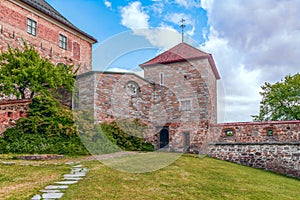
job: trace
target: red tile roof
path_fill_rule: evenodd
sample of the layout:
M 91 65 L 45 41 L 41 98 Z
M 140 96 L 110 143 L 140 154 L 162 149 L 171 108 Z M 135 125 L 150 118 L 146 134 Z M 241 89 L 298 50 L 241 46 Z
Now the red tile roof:
M 220 76 L 217 69 L 214 61 L 212 55 L 204 52 L 198 49 L 193 47 L 186 43 L 183 42 L 179 44 L 168 50 L 148 61 L 144 63 L 139 65 L 139 66 L 143 68 L 149 66 L 151 66 L 159 64 L 165 64 L 179 62 L 192 60 L 197 59 L 203 59 L 207 58 L 211 66 L 213 71 L 216 78 L 216 79 L 220 79 Z

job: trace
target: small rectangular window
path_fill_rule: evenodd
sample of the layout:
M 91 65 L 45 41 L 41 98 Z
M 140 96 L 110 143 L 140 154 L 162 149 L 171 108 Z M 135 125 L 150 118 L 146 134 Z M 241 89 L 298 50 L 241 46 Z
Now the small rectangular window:
M 190 111 L 191 109 L 191 100 L 183 100 L 185 101 L 181 101 L 181 110 L 184 111 Z
M 59 47 L 66 50 L 67 48 L 67 37 L 61 34 L 59 34 Z
M 234 133 L 232 129 L 228 129 L 226 130 L 225 131 L 225 135 L 229 137 L 234 135 Z
M 36 36 L 37 22 L 29 18 L 27 18 L 27 33 L 31 34 L 32 35 Z
M 273 130 L 272 129 L 268 129 L 267 132 L 267 136 L 273 136 Z
M 160 85 L 164 85 L 164 75 L 161 71 L 159 74 Z

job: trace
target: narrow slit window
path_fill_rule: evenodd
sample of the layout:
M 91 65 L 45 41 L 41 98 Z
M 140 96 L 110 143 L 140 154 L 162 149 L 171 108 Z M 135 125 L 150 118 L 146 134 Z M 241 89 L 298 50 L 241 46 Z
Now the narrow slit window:
M 159 74 L 160 85 L 164 85 L 164 75 L 162 72 L 160 73 Z
M 184 146 L 186 147 L 190 146 L 190 133 L 189 132 L 185 132 L 183 133 L 184 139 Z
M 37 22 L 29 18 L 27 18 L 27 33 L 32 34 L 30 35 L 36 36 Z

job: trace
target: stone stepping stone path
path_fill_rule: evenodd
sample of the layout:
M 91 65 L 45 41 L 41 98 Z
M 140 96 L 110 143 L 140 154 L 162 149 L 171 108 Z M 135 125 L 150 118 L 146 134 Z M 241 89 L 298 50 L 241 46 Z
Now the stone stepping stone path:
M 75 165 L 77 166 L 72 166 L 70 174 L 65 174 L 64 176 L 64 180 L 56 182 L 54 184 L 46 186 L 44 190 L 40 190 L 41 194 L 36 194 L 33 198 L 32 196 L 31 200 L 46 200 L 60 199 L 63 195 L 65 190 L 68 189 L 69 185 L 75 184 L 76 183 L 80 180 L 83 179 L 88 171 L 88 169 L 83 167 L 82 165 Z

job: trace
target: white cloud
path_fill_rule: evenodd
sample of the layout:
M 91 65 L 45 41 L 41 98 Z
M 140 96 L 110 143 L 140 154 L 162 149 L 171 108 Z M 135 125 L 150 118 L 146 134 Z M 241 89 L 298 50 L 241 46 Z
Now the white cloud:
M 214 2 L 214 0 L 200 0 L 200 4 L 202 8 L 208 11 L 210 11 Z
M 161 23 L 158 28 L 151 28 L 148 22 L 149 16 L 143 9 L 142 4 L 138 1 L 130 3 L 128 5 L 121 8 L 122 25 L 123 25 L 131 29 L 135 35 L 143 36 L 154 46 L 163 49 L 167 49 L 179 43 L 181 40 L 180 34 L 172 27 Z M 157 1 L 158 4 L 161 1 Z
M 170 26 L 162 22 L 157 28 L 151 28 L 148 21 L 150 17 L 146 12 L 140 1 L 130 2 L 127 6 L 120 8 L 121 14 L 121 24 L 132 30 L 134 34 L 144 36 L 152 45 L 165 50 L 170 48 L 177 44 L 181 41 L 181 34 L 179 34 L 177 30 Z M 166 20 L 180 26 L 180 22 L 183 17 L 186 20 L 184 24 L 189 25 L 190 30 L 186 31 L 187 34 L 191 36 L 195 33 L 195 22 L 193 21 L 191 16 L 186 15 L 182 13 L 174 13 L 166 16 L 165 19 Z M 164 6 L 163 1 L 159 0 L 153 1 L 154 3 L 147 9 L 151 8 L 156 7 L 155 12 L 159 14 L 163 11 Z M 164 1 L 165 4 L 169 2 Z
M 114 68 L 110 68 L 105 71 L 113 72 L 117 72 L 130 73 L 134 73 L 143 78 L 144 76 L 144 71 L 142 70 L 138 70 L 132 69 L 134 70 L 129 70 L 121 68 L 116 67 Z
M 104 0 L 104 4 L 107 8 L 112 9 L 112 3 L 110 1 L 106 0 Z
M 218 118 L 220 122 L 227 121 L 251 121 L 251 115 L 257 114 L 258 110 L 258 104 L 260 100 L 259 92 L 261 83 L 263 82 L 259 81 L 261 78 L 261 70 L 247 70 L 243 64 L 243 58 L 236 49 L 233 48 L 229 45 L 227 40 L 219 37 L 218 33 L 211 27 L 210 34 L 208 40 L 205 44 L 206 45 L 199 47 L 207 52 L 212 53 L 213 56 L 219 71 L 224 88 L 225 91 L 218 91 L 219 99 L 224 97 L 220 96 L 225 94 L 225 101 L 224 105 L 219 104 L 218 111 L 225 111 L 225 119 Z
M 174 46 L 180 42 L 181 40 L 181 36 L 173 27 L 164 25 L 165 24 L 161 24 L 160 27 L 151 29 L 142 29 L 134 30 L 134 33 L 137 35 L 141 35 L 145 37 L 153 46 L 166 50 Z
M 200 5 L 197 1 L 191 0 L 175 0 L 175 2 L 181 6 L 182 6 L 188 9 L 188 8 L 195 7 L 199 7 Z
M 192 29 L 186 31 L 186 34 L 190 35 L 188 36 L 193 36 L 195 32 L 195 24 L 194 26 L 193 24 Z
M 129 3 L 126 7 L 121 7 L 121 18 L 122 16 L 121 24 L 124 26 L 133 30 L 136 29 L 141 29 L 148 28 L 149 26 L 148 22 L 149 18 L 149 15 L 148 14 L 144 12 L 141 2 L 137 1 Z
M 192 27 L 188 30 L 185 30 L 186 34 L 190 35 L 188 36 L 193 36 L 195 32 L 195 22 L 193 18 L 191 16 L 184 13 L 170 13 L 166 15 L 164 19 L 165 20 L 173 23 L 179 27 L 181 24 L 181 20 L 183 19 L 185 20 L 184 23 L 187 27 L 185 29 Z
M 208 52 L 212 53 L 223 80 L 226 93 L 226 121 L 247 121 L 251 120 L 250 115 L 254 115 L 258 113 L 260 97 L 259 95 L 260 87 L 265 82 L 273 82 L 278 81 L 286 75 L 299 72 L 300 56 L 300 20 L 300 1 L 294 0 L 285 1 L 285 3 L 278 1 L 265 0 L 243 1 L 234 0 L 228 1 L 201 0 L 201 6 L 207 10 L 208 22 L 210 26 L 210 31 L 206 42 L 203 48 Z M 206 29 L 202 32 L 206 35 Z
M 183 19 L 185 20 L 185 24 L 191 25 L 193 24 L 192 21 L 191 16 L 188 15 L 184 13 L 171 13 L 167 14 L 164 18 L 164 20 L 171 22 L 178 25 L 178 27 L 181 23 L 182 18 Z
M 160 16 L 161 16 L 164 10 L 164 8 L 165 6 L 163 1 L 161 0 L 157 0 L 159 1 L 152 1 L 154 2 L 150 7 L 151 12 L 156 13 Z

